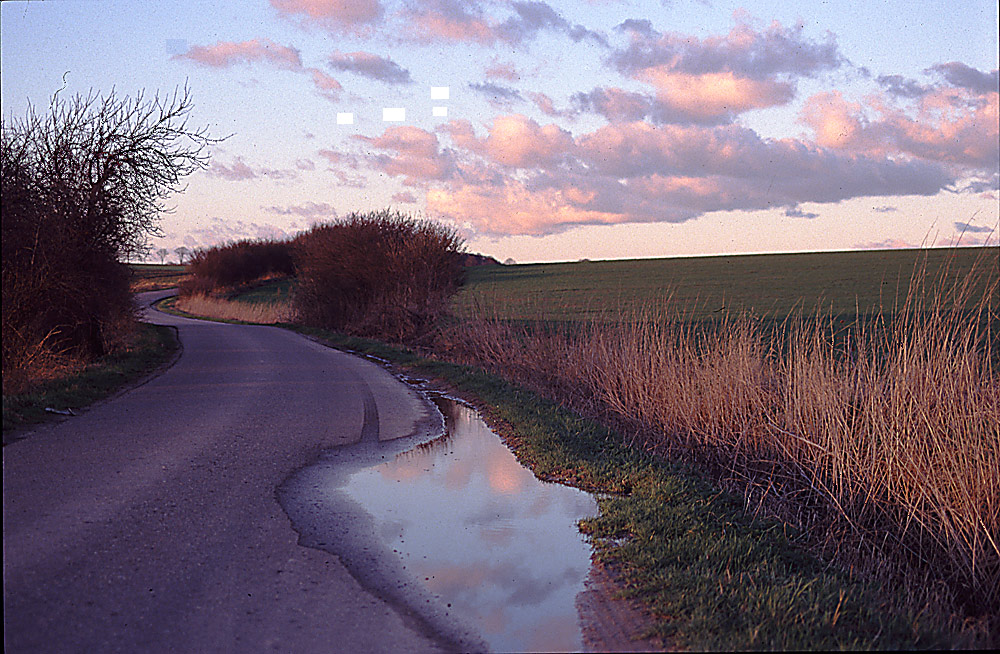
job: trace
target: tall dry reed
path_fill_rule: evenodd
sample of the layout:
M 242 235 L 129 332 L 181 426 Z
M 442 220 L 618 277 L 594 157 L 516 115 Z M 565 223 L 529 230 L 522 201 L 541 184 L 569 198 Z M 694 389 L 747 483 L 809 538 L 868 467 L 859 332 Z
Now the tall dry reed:
M 791 316 L 777 327 L 745 314 L 705 327 L 682 321 L 667 307 L 619 323 L 591 322 L 576 328 L 516 324 L 485 315 L 467 323 L 457 339 L 465 356 L 590 414 L 606 417 L 624 427 L 636 444 L 670 457 L 683 456 L 705 465 L 760 506 L 810 532 L 809 540 L 826 554 L 890 580 L 909 582 L 914 609 L 932 602 L 939 618 L 957 606 L 961 614 L 978 618 L 981 630 L 995 630 L 1000 597 L 1000 384 L 994 367 L 997 332 L 997 283 L 984 260 L 975 274 L 988 275 L 985 294 L 973 297 L 971 280 L 942 277 L 929 281 L 923 268 L 915 272 L 908 298 L 896 310 L 858 320 L 851 329 L 836 331 L 834 318 Z
M 180 296 L 175 306 L 180 310 L 193 315 L 224 320 L 235 320 L 252 323 L 269 324 L 285 323 L 292 322 L 295 318 L 295 314 L 289 302 L 259 303 L 255 304 L 229 300 L 203 295 Z

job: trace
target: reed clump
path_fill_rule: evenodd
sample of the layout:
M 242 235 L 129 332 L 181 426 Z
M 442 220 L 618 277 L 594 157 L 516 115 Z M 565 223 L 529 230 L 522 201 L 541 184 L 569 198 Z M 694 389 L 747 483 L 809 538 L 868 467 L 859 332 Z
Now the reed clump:
M 190 295 L 179 297 L 175 305 L 178 310 L 194 315 L 219 320 L 231 320 L 250 323 L 269 324 L 289 323 L 294 321 L 295 313 L 289 302 L 257 303 L 242 302 L 206 295 Z
M 903 609 L 923 615 L 958 632 L 961 643 L 996 642 L 1000 601 L 1000 385 L 996 368 L 998 327 L 997 282 L 984 259 L 972 276 L 957 278 L 944 272 L 929 280 L 925 267 L 915 271 L 907 298 L 895 310 L 859 318 L 850 328 L 837 328 L 835 316 L 793 314 L 778 326 L 747 314 L 723 318 L 707 326 L 678 319 L 681 313 L 668 306 L 620 321 L 594 321 L 570 327 L 509 322 L 481 313 L 452 338 L 463 356 L 588 414 L 608 419 L 630 433 L 634 444 L 667 457 L 685 459 L 711 471 L 724 486 L 743 492 L 749 511 L 763 511 L 799 528 L 802 540 L 826 558 L 906 590 Z

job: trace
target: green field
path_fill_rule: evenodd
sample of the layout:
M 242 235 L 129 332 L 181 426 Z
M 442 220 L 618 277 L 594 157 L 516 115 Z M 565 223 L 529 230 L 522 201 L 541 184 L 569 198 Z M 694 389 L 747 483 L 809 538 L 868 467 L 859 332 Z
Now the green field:
M 966 277 L 975 265 L 988 271 L 979 278 L 980 296 L 987 283 L 998 278 L 998 248 L 939 249 L 758 255 L 583 262 L 470 268 L 465 286 L 455 302 L 460 313 L 467 313 L 477 304 L 505 319 L 572 321 L 591 319 L 614 319 L 638 310 L 660 307 L 669 300 L 672 307 L 695 321 L 748 310 L 757 315 L 781 319 L 799 307 L 809 314 L 820 308 L 824 314 L 846 316 L 871 313 L 881 307 L 891 314 L 894 303 L 905 300 L 914 269 L 926 261 L 929 281 L 946 268 L 953 276 Z

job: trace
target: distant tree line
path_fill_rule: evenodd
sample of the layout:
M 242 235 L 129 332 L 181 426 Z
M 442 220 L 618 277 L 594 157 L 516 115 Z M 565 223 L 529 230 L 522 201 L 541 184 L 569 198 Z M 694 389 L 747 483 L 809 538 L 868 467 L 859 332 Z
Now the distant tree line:
M 56 93 L 47 112 L 40 115 L 30 104 L 24 118 L 3 122 L 0 143 L 0 180 L 2 184 L 2 233 L 3 369 L 4 389 L 54 357 L 69 356 L 85 360 L 108 352 L 129 330 L 134 318 L 128 270 L 120 261 L 145 253 L 148 236 L 158 234 L 158 221 L 168 194 L 180 190 L 183 177 L 207 165 L 206 148 L 212 141 L 203 130 L 188 126 L 192 103 L 187 87 L 162 97 L 99 95 L 93 93 L 62 100 Z

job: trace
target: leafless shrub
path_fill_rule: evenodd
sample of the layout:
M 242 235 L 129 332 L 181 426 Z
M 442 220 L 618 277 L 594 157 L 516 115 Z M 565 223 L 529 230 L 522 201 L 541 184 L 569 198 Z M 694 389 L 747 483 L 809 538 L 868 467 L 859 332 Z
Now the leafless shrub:
M 416 219 L 400 213 L 386 210 L 367 214 L 352 214 L 343 220 L 318 226 L 295 240 L 295 251 L 298 282 L 293 299 L 299 317 L 304 323 L 358 334 L 375 335 L 395 340 L 420 339 L 432 331 L 439 316 L 446 311 L 449 299 L 462 282 L 461 240 L 453 230 L 437 223 Z
M 289 276 L 295 273 L 291 243 L 282 241 L 266 240 L 246 240 L 195 252 L 189 264 L 191 277 L 180 286 L 181 295 L 202 295 L 232 289 L 269 276 Z
M 118 98 L 113 92 L 104 98 L 92 94 L 65 101 L 54 95 L 48 114 L 38 115 L 30 105 L 24 118 L 3 123 L 0 144 L 0 176 L 2 180 L 3 362 L 4 378 L 41 359 L 39 349 L 85 358 L 104 353 L 124 332 L 133 312 L 128 284 L 129 276 L 120 259 L 143 251 L 148 235 L 157 233 L 157 220 L 167 194 L 180 189 L 181 178 L 206 164 L 204 149 L 210 140 L 203 131 L 187 128 L 191 102 L 187 88 L 162 98 Z

